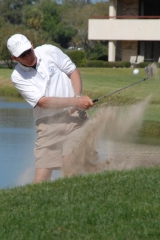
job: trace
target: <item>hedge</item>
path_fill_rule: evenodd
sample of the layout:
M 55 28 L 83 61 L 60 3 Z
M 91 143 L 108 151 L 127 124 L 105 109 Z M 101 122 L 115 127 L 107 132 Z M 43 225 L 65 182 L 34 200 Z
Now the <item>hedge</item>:
M 84 66 L 89 67 L 98 67 L 105 68 L 103 67 L 108 68 L 114 68 L 112 67 L 119 68 L 129 68 L 131 66 L 130 62 L 123 62 L 119 61 L 115 62 L 110 62 L 99 60 L 87 60 L 86 63 L 86 65 Z
M 86 58 L 85 51 L 81 50 L 70 50 L 72 51 L 67 51 L 66 53 L 76 65 L 78 67 L 85 67 L 86 63 Z

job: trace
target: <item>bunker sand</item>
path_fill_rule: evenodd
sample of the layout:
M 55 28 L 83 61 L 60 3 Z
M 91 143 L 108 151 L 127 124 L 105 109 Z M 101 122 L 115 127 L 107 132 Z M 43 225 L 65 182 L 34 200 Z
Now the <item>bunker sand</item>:
M 69 157 L 71 161 L 67 169 L 63 169 L 64 176 L 71 176 L 81 174 L 93 173 L 98 172 L 109 170 L 114 170 L 131 169 L 137 167 L 149 167 L 157 165 L 160 165 L 160 158 L 159 160 L 160 152 L 159 147 L 155 146 L 142 145 L 129 141 L 135 137 L 136 137 L 142 125 L 143 121 L 144 113 L 151 98 L 150 96 L 143 101 L 137 104 L 131 106 L 123 107 L 116 107 L 102 108 L 97 111 L 78 133 L 78 140 L 75 145 L 73 142 L 73 150 Z
M 138 167 L 148 167 L 159 166 L 160 164 L 160 150 L 158 146 L 154 146 L 131 143 L 120 143 L 110 142 L 109 144 L 108 142 L 108 147 L 109 151 L 108 152 L 108 159 L 109 163 L 107 168 L 105 169 L 108 170 L 117 170 L 130 169 Z

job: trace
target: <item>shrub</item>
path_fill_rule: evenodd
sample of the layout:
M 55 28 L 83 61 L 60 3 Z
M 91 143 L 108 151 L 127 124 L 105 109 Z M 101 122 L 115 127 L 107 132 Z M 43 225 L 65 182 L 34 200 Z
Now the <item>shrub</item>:
M 86 63 L 86 65 L 84 66 L 89 67 L 98 67 L 99 68 L 104 67 L 104 61 L 100 60 L 87 60 Z
M 84 51 L 80 50 L 70 50 L 72 51 L 67 51 L 66 53 L 76 65 L 78 67 L 85 67 L 86 61 L 86 56 Z
M 108 61 L 108 55 L 103 55 L 99 57 L 96 59 L 98 60 Z
M 153 64 L 149 62 L 142 62 L 136 65 L 137 68 L 144 68 L 148 66 L 149 64 Z
M 117 62 L 117 67 L 125 68 L 129 68 L 131 66 L 130 62 L 123 62 L 119 61 L 121 62 Z
M 160 68 L 160 63 L 157 63 L 157 68 Z
M 118 68 L 122 68 L 124 67 L 129 68 L 131 66 L 129 62 L 108 62 L 100 60 L 88 60 L 86 63 L 86 67 L 99 67 L 97 68 L 101 67 L 108 68 L 114 68 L 112 67 Z

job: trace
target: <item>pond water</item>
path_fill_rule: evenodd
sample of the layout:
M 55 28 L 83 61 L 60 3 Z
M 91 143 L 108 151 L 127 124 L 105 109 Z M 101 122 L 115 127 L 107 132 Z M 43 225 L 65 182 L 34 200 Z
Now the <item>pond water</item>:
M 32 114 L 32 108 L 27 103 L 17 102 L 8 102 L 4 99 L 0 99 L 0 188 L 9 188 L 24 185 L 32 182 L 34 173 L 34 164 L 35 160 L 34 155 L 34 143 L 36 138 L 35 125 L 35 120 Z M 53 178 L 55 179 L 59 177 L 61 173 L 58 171 L 54 171 Z

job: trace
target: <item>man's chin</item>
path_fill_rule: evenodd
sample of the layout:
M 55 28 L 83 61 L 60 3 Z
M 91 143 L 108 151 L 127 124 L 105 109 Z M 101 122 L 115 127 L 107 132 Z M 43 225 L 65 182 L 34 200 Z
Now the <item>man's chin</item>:
M 36 65 L 37 61 L 37 58 L 31 58 L 33 59 L 29 59 L 24 61 L 20 61 L 21 64 L 28 67 L 32 67 Z
M 36 61 L 33 62 L 29 64 L 28 63 L 28 67 L 32 67 L 36 65 Z
M 36 63 L 29 65 L 28 66 L 28 67 L 32 67 L 36 65 Z

